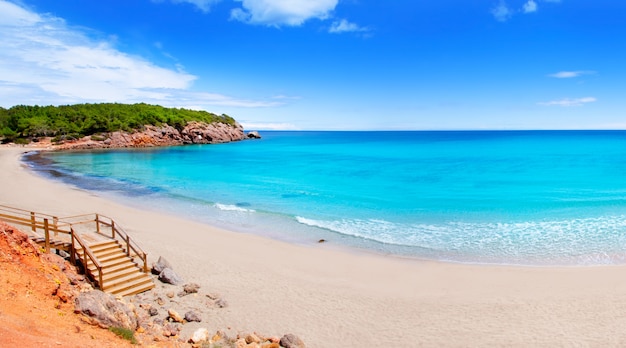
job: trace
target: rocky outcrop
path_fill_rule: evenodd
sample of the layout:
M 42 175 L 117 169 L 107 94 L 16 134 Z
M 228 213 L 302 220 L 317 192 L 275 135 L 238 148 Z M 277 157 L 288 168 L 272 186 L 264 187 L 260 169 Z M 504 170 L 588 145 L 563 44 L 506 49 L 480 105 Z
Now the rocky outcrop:
M 246 137 L 250 139 L 261 139 L 261 136 L 258 131 L 252 131 L 247 133 Z
M 84 314 L 90 319 L 93 324 L 96 324 L 104 328 L 117 327 L 124 328 L 135 331 L 138 327 L 137 317 L 129 306 L 123 303 L 118 301 L 111 295 L 98 290 L 81 293 L 75 300 L 75 312 Z
M 191 121 L 181 130 L 166 124 L 159 126 L 145 125 L 141 131 L 131 133 L 123 131 L 119 131 L 110 133 L 103 133 L 96 135 L 85 137 L 78 140 L 62 142 L 56 147 L 59 149 L 87 149 L 110 148 L 150 147 L 161 146 L 172 146 L 188 144 L 199 144 L 222 143 L 235 141 L 239 141 L 245 139 L 243 127 L 237 122 L 233 125 L 219 122 L 209 124 L 203 122 Z

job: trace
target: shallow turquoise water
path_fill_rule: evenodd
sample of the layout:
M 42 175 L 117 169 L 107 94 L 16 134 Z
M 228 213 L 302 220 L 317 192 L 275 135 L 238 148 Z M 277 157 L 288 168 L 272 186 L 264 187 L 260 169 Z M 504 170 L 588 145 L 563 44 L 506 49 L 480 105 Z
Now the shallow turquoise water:
M 591 264 L 624 263 L 626 252 L 626 132 L 586 131 L 494 132 L 264 132 L 262 140 L 217 145 L 162 148 L 157 149 L 59 153 L 45 155 L 54 163 L 34 165 L 41 172 L 62 174 L 59 178 L 85 188 L 100 191 L 131 204 L 147 205 L 154 209 L 165 210 L 235 230 L 263 234 L 296 242 L 306 242 L 323 238 L 335 243 L 382 252 L 461 262 L 513 264 Z

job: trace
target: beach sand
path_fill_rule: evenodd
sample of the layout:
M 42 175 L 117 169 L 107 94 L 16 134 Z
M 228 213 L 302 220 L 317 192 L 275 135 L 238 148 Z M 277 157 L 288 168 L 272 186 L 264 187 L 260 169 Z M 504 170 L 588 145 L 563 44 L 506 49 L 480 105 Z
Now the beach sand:
M 45 179 L 31 172 L 19 162 L 20 154 L 30 149 L 0 147 L 0 204 L 61 216 L 76 215 L 96 212 L 115 218 L 148 253 L 151 262 L 163 255 L 186 281 L 200 284 L 203 290 L 219 293 L 230 305 L 203 326 L 211 330 L 226 329 L 275 335 L 294 333 L 305 341 L 308 347 L 382 347 L 565 346 L 609 347 L 626 346 L 626 266 L 566 267 L 525 267 L 452 264 L 399 258 L 341 249 L 332 245 L 332 240 L 325 244 L 296 245 L 252 235 L 227 231 L 166 214 L 136 209 L 65 184 Z

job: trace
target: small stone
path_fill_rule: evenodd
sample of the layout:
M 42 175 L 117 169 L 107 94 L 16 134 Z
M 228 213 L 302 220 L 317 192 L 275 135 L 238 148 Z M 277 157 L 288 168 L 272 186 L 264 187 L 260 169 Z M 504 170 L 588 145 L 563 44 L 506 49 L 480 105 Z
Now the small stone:
M 194 332 L 190 340 L 191 343 L 197 343 L 205 341 L 207 341 L 209 336 L 209 331 L 205 328 L 200 328 Z
M 168 314 L 169 318 L 173 320 L 175 322 L 182 323 L 184 319 L 175 311 L 175 310 L 172 309 L 168 310 Z
M 148 311 L 149 315 L 153 317 L 153 316 L 157 316 L 158 314 L 159 313 L 157 308 L 151 307 Z
M 185 313 L 185 320 L 189 322 L 201 322 L 202 320 L 200 316 L 200 314 L 195 311 L 188 311 L 190 312 Z
M 172 298 L 175 296 L 174 293 L 175 292 L 168 292 L 166 295 L 167 297 Z
M 218 299 L 215 303 L 216 306 L 220 308 L 224 308 L 228 306 L 228 305 L 227 301 L 226 301 L 222 299 Z
M 247 348 L 247 344 L 244 338 L 239 338 L 235 343 L 235 348 Z
M 280 340 L 280 346 L 284 347 L 285 348 L 304 348 L 306 347 L 304 343 L 300 338 L 293 334 L 285 334 Z
M 184 285 L 183 289 L 185 293 L 189 294 L 193 293 L 197 293 L 200 288 L 200 285 L 195 283 L 189 283 Z
M 245 340 L 247 344 L 254 343 L 260 343 L 261 341 L 260 339 L 256 334 L 252 333 L 247 335 L 246 334 Z
M 280 344 L 276 342 L 269 342 L 271 343 L 266 343 L 261 346 L 261 348 L 280 348 Z

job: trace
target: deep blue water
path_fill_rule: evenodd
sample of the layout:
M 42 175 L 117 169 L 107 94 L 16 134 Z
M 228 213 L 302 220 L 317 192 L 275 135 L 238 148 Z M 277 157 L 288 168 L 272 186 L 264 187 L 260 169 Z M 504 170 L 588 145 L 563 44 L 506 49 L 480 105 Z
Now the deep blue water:
M 53 162 L 33 165 L 36 169 L 76 185 L 126 202 L 178 214 L 234 230 L 261 234 L 290 241 L 308 243 L 323 238 L 332 243 L 382 252 L 449 261 L 509 264 L 593 264 L 624 263 L 626 252 L 626 131 L 468 131 L 464 132 L 262 132 L 263 139 L 226 144 L 134 150 L 53 153 L 44 155 Z

